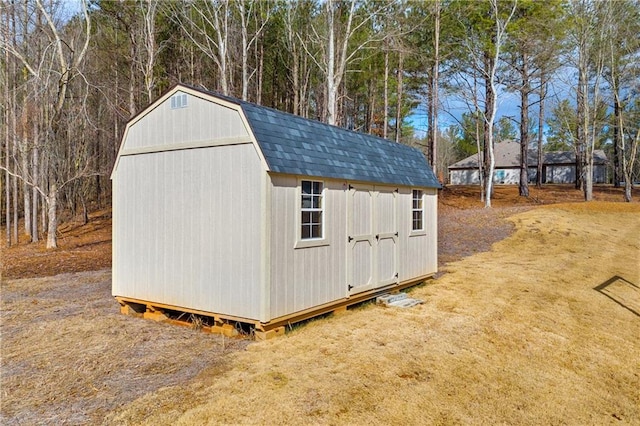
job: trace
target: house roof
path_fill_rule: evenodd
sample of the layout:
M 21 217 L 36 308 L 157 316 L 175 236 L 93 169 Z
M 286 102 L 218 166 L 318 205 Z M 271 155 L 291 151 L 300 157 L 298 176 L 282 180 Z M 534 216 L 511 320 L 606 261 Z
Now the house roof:
M 267 163 L 269 170 L 274 172 L 307 176 L 333 178 L 407 186 L 430 187 L 437 187 L 441 186 L 424 156 L 418 149 L 377 137 L 341 128 L 219 94 L 191 87 L 190 88 L 235 104 L 241 107 Z
M 515 168 L 520 167 L 520 143 L 515 141 L 504 141 L 494 145 L 495 165 L 496 169 Z M 543 161 L 545 165 L 566 165 L 575 164 L 575 153 L 572 151 L 545 152 Z M 449 166 L 449 169 L 474 169 L 478 168 L 478 158 L 482 156 L 482 151 L 480 155 L 474 154 Z M 603 150 L 594 150 L 594 164 L 605 164 L 608 160 Z M 527 163 L 529 167 L 535 167 L 537 164 L 537 150 L 533 149 L 529 149 Z

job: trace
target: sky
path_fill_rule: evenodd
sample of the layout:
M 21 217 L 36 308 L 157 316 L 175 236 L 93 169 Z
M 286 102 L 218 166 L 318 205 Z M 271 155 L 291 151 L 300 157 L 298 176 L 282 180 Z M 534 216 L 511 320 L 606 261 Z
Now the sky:
M 568 65 L 558 70 L 556 78 L 551 82 L 545 104 L 545 117 L 549 117 L 554 106 L 562 100 L 567 99 L 573 100 L 575 98 L 570 83 L 573 79 L 574 69 Z M 444 131 L 450 126 L 458 124 L 463 114 L 469 112 L 469 106 L 460 95 L 447 95 L 441 93 L 438 121 L 438 127 Z M 520 94 L 513 92 L 508 92 L 501 88 L 498 94 L 498 107 L 495 122 L 504 116 L 510 117 L 519 123 L 520 111 Z M 427 112 L 426 103 L 420 105 L 416 109 L 407 120 L 415 127 L 417 137 L 424 137 L 427 130 Z M 538 105 L 530 106 L 530 117 L 537 117 Z M 537 96 L 530 96 L 530 103 L 538 100 Z M 545 132 L 549 129 L 545 123 Z M 514 123 L 517 130 L 519 124 Z

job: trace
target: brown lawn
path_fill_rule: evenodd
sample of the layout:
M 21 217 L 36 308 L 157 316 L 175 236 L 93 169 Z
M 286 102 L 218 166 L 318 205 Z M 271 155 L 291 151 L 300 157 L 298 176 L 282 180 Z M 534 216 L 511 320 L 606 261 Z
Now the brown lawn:
M 578 424 L 640 424 L 640 203 L 613 203 L 622 196 L 611 187 L 599 188 L 594 203 L 552 204 L 558 201 L 580 201 L 580 192 L 564 187 L 546 188 L 525 201 L 517 197 L 517 187 L 498 187 L 493 210 L 482 209 L 472 187 L 446 188 L 440 200 L 440 250 L 444 273 L 410 293 L 426 303 L 405 311 L 366 304 L 341 315 L 308 322 L 289 330 L 285 337 L 261 343 L 225 339 L 188 329 L 122 316 L 110 295 L 110 271 L 76 272 L 107 267 L 110 251 L 109 212 L 98 212 L 88 225 L 68 224 L 62 234 L 61 248 L 51 253 L 26 243 L 2 252 L 4 271 L 1 287 L 0 420 L 2 424 L 232 424 Z M 55 277 L 32 277 L 63 272 Z

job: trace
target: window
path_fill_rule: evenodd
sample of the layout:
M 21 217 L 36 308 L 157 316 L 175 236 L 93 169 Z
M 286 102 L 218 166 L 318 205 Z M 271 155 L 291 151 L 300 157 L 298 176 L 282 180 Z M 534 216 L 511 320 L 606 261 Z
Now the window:
M 412 231 L 418 231 L 423 230 L 423 190 L 413 190 L 412 193 Z
M 183 108 L 187 107 L 187 95 L 188 94 L 179 92 L 171 97 L 171 109 L 176 109 Z
M 318 181 L 309 181 L 303 180 L 301 183 L 301 240 L 314 239 L 323 239 L 323 183 Z

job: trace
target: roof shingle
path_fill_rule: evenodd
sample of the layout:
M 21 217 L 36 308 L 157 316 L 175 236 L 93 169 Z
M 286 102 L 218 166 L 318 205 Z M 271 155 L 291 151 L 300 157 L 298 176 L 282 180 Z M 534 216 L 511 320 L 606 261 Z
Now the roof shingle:
M 270 171 L 307 176 L 354 180 L 375 183 L 422 187 L 439 187 L 441 186 L 424 156 L 419 150 L 405 145 L 392 142 L 378 137 L 344 129 L 215 93 L 205 92 L 210 95 L 240 105 L 266 160 Z

